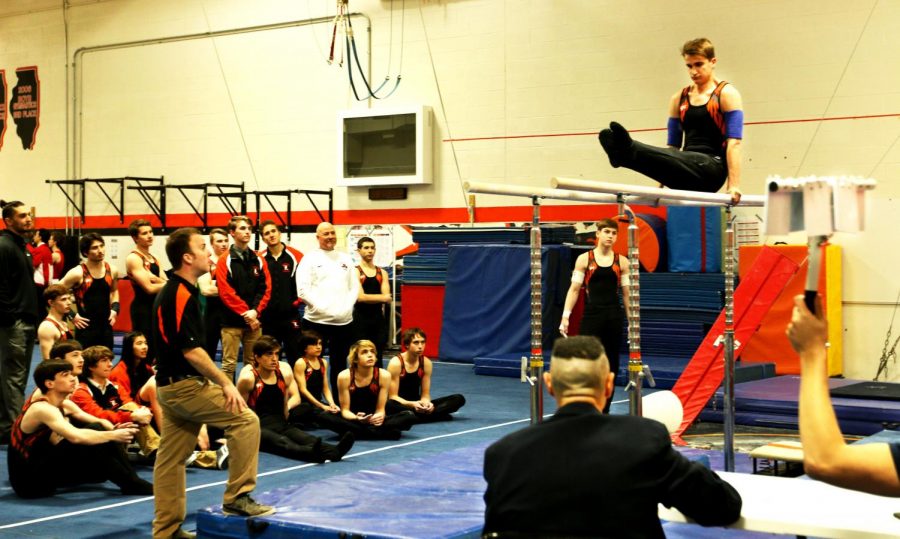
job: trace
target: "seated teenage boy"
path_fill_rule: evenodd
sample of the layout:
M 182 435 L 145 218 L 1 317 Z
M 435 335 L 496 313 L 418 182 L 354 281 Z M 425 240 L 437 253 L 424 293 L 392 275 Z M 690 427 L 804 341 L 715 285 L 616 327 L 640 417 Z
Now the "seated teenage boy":
M 85 367 L 80 377 L 82 381 L 71 397 L 72 401 L 82 409 L 93 416 L 105 419 L 114 424 L 132 422 L 139 426 L 137 440 L 143 456 L 151 456 L 159 447 L 160 437 L 150 424 L 152 417 L 150 409 L 139 405 L 132 400 L 130 395 L 124 392 L 120 393 L 116 385 L 109 381 L 112 366 L 113 352 L 109 349 L 100 345 L 88 347 L 83 353 Z
M 331 391 L 328 374 L 329 364 L 322 356 L 322 339 L 318 333 L 311 331 L 303 331 L 299 337 L 298 348 L 303 355 L 294 363 L 293 373 L 299 392 L 300 402 L 289 410 L 289 421 L 301 428 L 318 428 L 317 417 L 322 414 L 338 414 L 341 410 L 335 403 Z
M 354 444 L 354 436 L 348 433 L 344 434 L 337 445 L 323 443 L 322 439 L 311 435 L 288 423 L 287 414 L 289 407 L 299 400 L 298 393 L 290 366 L 280 360 L 281 345 L 271 336 L 263 335 L 252 345 L 253 365 L 244 365 L 239 376 L 237 388 L 247 404 L 259 417 L 261 434 L 260 450 L 293 459 L 311 462 L 339 461 Z
M 419 422 L 432 422 L 452 419 L 451 414 L 460 409 L 465 403 L 465 397 L 459 393 L 431 400 L 430 396 L 431 378 L 433 366 L 432 361 L 424 355 L 426 335 L 420 328 L 409 328 L 402 334 L 402 342 L 407 350 L 390 360 L 388 367 L 391 377 L 391 381 L 387 406 L 388 413 L 394 413 L 404 410 L 412 410 Z
M 338 374 L 337 383 L 341 410 L 340 414 L 321 414 L 317 421 L 324 427 L 332 430 L 352 432 L 357 438 L 398 440 L 401 436 L 401 432 L 410 428 L 416 421 L 415 414 L 407 410 L 394 414 L 387 414 L 385 409 L 390 381 L 390 375 L 387 370 L 376 368 L 377 356 L 376 346 L 369 340 L 359 340 L 351 347 L 348 359 L 349 368 Z
M 13 426 L 8 456 L 9 478 L 13 489 L 19 497 L 30 498 L 51 496 L 57 488 L 90 483 L 99 483 L 109 480 L 116 484 L 123 494 L 153 495 L 153 485 L 137 476 L 127 459 L 122 444 L 130 442 L 137 432 L 137 426 L 131 423 L 118 424 L 113 430 L 79 429 L 68 422 L 69 417 L 84 423 L 96 423 L 98 419 L 82 411 L 67 398 L 74 390 L 77 382 L 69 362 L 50 359 L 36 366 L 33 379 L 44 395 L 28 403 Z

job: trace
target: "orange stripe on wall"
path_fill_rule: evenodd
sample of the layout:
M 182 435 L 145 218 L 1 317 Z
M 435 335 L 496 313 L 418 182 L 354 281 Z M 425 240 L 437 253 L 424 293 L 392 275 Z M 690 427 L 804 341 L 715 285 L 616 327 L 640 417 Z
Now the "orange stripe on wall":
M 353 210 L 339 210 L 334 212 L 334 220 L 337 225 L 390 224 L 423 224 L 468 223 L 468 210 L 464 207 L 450 208 L 420 208 Z M 592 221 L 614 216 L 616 212 L 616 205 L 541 205 L 541 222 Z M 530 222 L 532 218 L 532 206 L 476 207 L 475 213 L 476 223 Z M 147 218 L 157 229 L 162 224 L 153 214 L 134 214 L 125 216 L 124 223 L 120 222 L 118 215 L 92 215 L 85 218 L 82 229 L 127 229 L 128 223 L 137 218 Z M 188 226 L 198 227 L 202 225 L 200 218 L 192 213 L 167 215 L 167 224 L 169 229 Z M 315 225 L 320 221 L 315 211 L 292 212 L 292 224 L 297 225 Z M 36 227 L 50 229 L 65 229 L 66 217 L 37 217 Z M 209 226 L 220 227 L 226 225 L 230 217 L 227 213 L 209 213 Z M 634 212 L 666 216 L 665 208 L 633 206 Z M 270 219 L 280 222 L 273 212 L 262 212 L 261 220 Z

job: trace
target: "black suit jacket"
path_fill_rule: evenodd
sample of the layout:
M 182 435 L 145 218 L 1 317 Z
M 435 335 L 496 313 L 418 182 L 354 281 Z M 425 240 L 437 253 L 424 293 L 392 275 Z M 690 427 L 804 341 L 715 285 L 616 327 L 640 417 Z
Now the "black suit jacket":
M 549 420 L 508 435 L 486 449 L 484 475 L 487 482 L 485 532 L 515 532 L 537 536 L 577 536 L 631 538 L 665 537 L 658 516 L 658 503 L 674 507 L 700 524 L 710 526 L 730 524 L 740 518 L 741 498 L 732 487 L 702 465 L 688 460 L 673 449 L 668 433 L 662 423 L 639 417 L 602 415 L 589 403 L 572 403 L 563 407 Z

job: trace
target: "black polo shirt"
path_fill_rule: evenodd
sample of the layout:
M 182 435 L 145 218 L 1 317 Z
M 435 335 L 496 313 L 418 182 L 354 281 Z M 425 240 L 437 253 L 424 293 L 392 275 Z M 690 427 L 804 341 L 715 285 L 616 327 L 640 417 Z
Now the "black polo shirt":
M 198 288 L 188 282 L 177 274 L 173 274 L 162 290 L 158 294 L 154 303 L 152 327 L 153 341 L 157 355 L 157 380 L 164 380 L 175 377 L 201 376 L 184 356 L 184 351 L 196 348 L 202 348 L 205 342 L 204 324 L 200 308 Z

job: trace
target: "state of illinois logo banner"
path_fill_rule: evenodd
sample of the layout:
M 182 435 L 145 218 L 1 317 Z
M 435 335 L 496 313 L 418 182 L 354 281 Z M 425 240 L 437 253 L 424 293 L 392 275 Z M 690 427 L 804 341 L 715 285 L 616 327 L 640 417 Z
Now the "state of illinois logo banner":
M 22 142 L 23 148 L 27 150 L 33 149 L 36 142 L 36 135 L 39 127 L 40 105 L 40 97 L 38 73 L 37 66 L 16 68 L 17 84 L 13 89 L 10 104 L 11 113 L 13 121 L 16 125 L 16 132 Z

